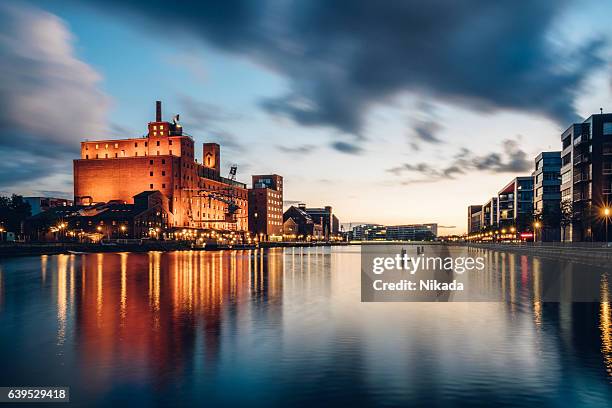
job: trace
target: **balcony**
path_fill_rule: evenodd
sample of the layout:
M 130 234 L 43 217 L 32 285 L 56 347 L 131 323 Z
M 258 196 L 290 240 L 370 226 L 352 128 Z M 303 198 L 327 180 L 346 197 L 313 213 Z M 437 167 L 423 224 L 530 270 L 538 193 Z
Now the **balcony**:
M 588 154 L 579 154 L 574 157 L 573 164 L 576 165 L 588 163 L 590 160 L 590 158 Z
M 573 176 L 573 183 L 576 184 L 582 182 L 586 182 L 590 180 L 590 175 L 588 174 L 583 174 L 579 173 Z

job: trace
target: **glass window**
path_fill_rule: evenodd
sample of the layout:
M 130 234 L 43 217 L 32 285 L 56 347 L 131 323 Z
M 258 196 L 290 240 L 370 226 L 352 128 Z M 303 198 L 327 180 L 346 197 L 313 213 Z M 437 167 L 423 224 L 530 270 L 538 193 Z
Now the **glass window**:
M 604 122 L 603 125 L 603 134 L 606 135 L 612 135 L 612 122 Z

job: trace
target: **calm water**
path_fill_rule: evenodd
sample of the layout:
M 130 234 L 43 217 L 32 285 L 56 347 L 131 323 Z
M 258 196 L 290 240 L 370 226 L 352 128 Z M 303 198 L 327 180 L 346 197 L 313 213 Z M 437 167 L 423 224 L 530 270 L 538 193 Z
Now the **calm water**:
M 607 279 L 601 278 L 602 303 L 540 303 L 532 298 L 532 278 L 543 265 L 539 259 L 503 253 L 491 258 L 507 274 L 512 296 L 506 303 L 360 303 L 360 248 L 354 247 L 261 250 L 259 251 L 186 252 L 135 254 L 129 253 L 47 256 L 0 260 L 0 386 L 70 385 L 72 405 L 93 406 L 128 403 L 140 406 L 247 404 L 255 405 L 312 406 L 348 404 L 470 406 L 610 406 L 612 399 L 612 316 Z

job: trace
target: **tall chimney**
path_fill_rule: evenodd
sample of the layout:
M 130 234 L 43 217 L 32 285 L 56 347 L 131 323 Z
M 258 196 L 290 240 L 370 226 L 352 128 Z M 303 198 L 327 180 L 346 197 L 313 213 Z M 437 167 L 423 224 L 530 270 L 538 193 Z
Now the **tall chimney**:
M 156 122 L 161 122 L 162 120 L 162 105 L 161 101 L 156 101 Z

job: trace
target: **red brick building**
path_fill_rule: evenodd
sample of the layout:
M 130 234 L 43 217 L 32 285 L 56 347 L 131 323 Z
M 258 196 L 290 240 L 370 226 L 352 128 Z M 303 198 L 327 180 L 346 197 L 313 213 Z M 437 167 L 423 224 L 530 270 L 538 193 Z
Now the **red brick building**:
M 133 197 L 141 192 L 157 190 L 168 198 L 171 215 L 170 223 L 172 227 L 248 231 L 248 193 L 245 184 L 222 176 L 220 170 L 220 145 L 213 143 L 204 143 L 202 152 L 203 164 L 195 159 L 194 139 L 184 132 L 177 115 L 172 122 L 162 121 L 161 102 L 157 101 L 156 121 L 148 123 L 148 132 L 144 137 L 115 140 L 86 141 L 81 143 L 81 158 L 74 161 L 74 192 L 76 204 L 88 204 L 113 201 L 133 203 Z
M 256 175 L 252 176 L 252 187 L 249 191 L 249 231 L 258 236 L 259 239 L 268 240 L 282 239 L 283 229 L 283 177 L 272 173 L 272 175 Z

